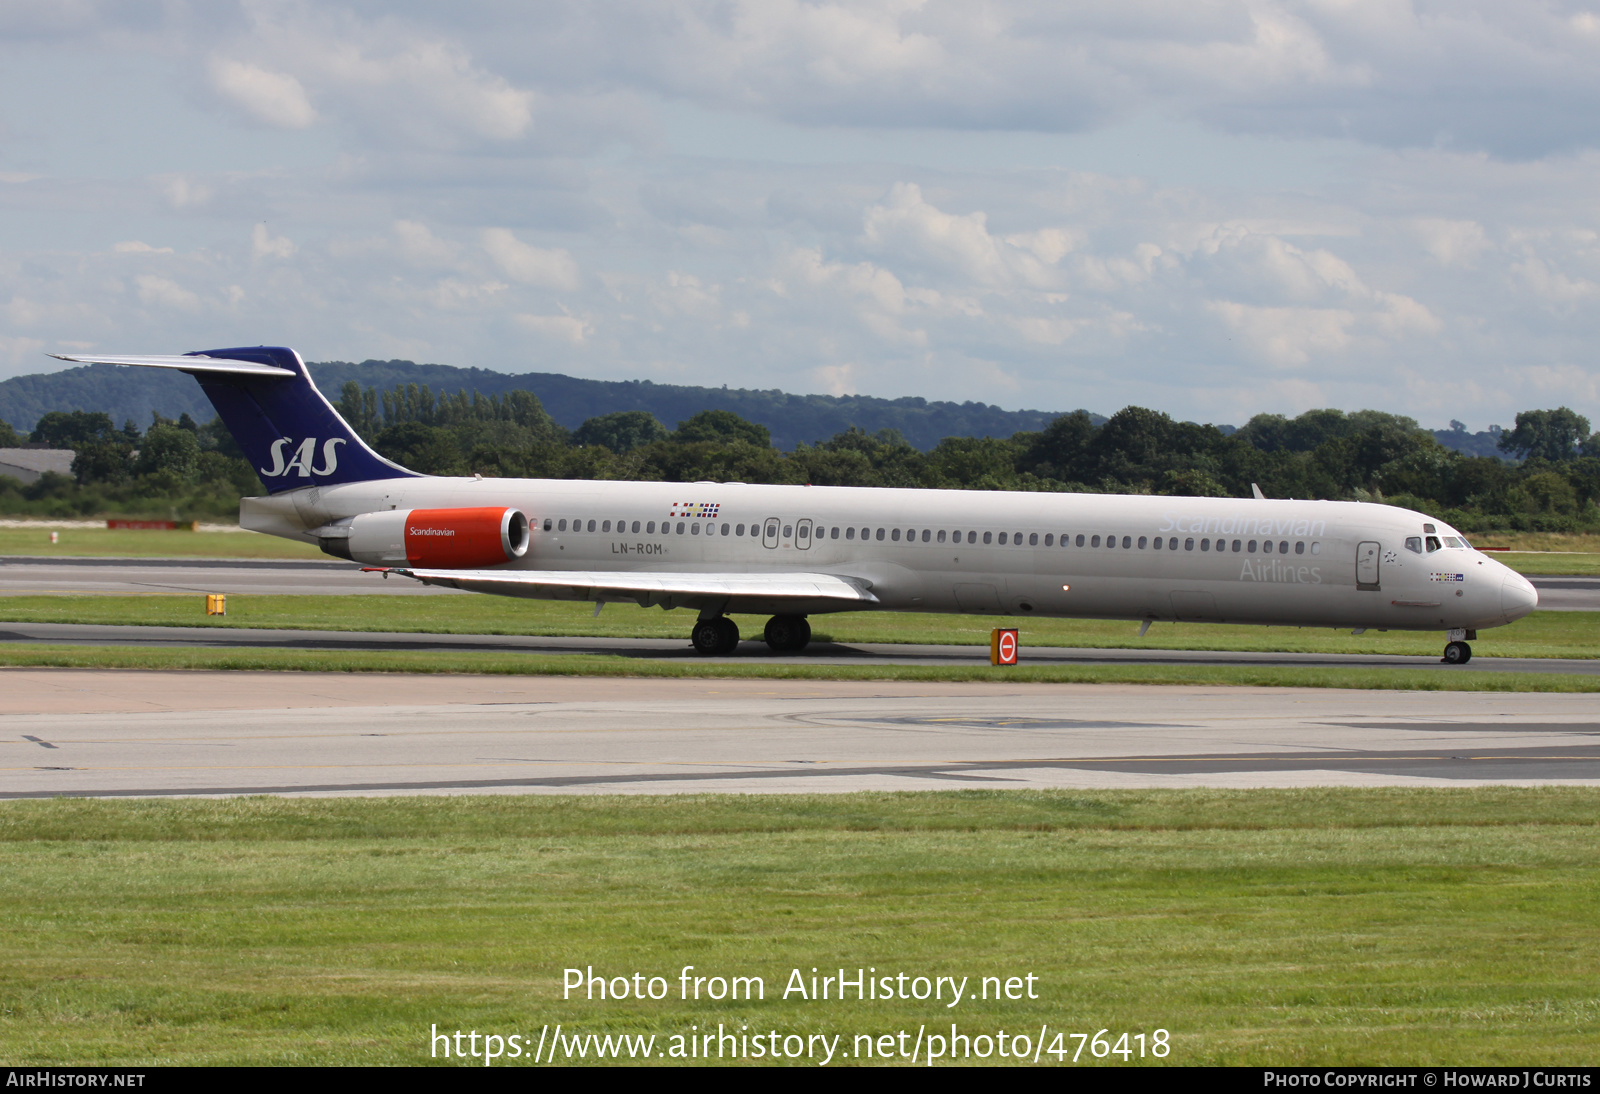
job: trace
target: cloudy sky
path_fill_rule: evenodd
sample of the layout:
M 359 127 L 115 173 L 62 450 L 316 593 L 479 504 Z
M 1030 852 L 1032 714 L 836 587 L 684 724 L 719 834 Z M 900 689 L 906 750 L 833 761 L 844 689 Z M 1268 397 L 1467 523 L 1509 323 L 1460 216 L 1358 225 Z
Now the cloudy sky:
M 889 0 L 849 3 L 778 0 L 458 0 L 454 3 L 0 0 L 0 378 L 52 368 L 43 351 L 170 352 L 256 342 L 294 345 L 310 360 L 396 357 L 517 372 L 993 402 L 1011 408 L 1154 406 L 1182 418 L 1238 423 L 1261 411 L 1375 407 L 1480 429 L 1526 408 L 1566 405 L 1600 419 L 1600 3 L 1364 0 Z

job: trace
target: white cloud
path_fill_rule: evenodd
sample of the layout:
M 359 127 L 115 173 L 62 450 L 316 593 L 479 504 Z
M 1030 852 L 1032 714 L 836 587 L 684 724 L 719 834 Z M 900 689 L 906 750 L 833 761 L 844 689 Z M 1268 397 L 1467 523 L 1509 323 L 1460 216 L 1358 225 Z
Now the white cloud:
M 116 242 L 112 248 L 113 252 L 121 254 L 173 254 L 175 249 L 168 247 L 157 248 L 138 240 Z
M 505 274 L 519 282 L 547 288 L 571 290 L 578 288 L 581 281 L 578 265 L 566 249 L 543 249 L 523 243 L 507 228 L 490 228 L 483 231 L 482 238 L 484 249 Z
M 284 259 L 292 257 L 297 249 L 293 242 L 282 236 L 275 236 L 270 233 L 265 224 L 257 223 L 252 230 L 252 255 L 257 259 L 270 257 Z
M 198 310 L 201 306 L 200 297 L 169 279 L 153 275 L 140 275 L 134 279 L 139 300 L 145 305 L 188 311 Z
M 514 319 L 518 326 L 545 337 L 564 341 L 576 345 L 581 345 L 592 331 L 591 325 L 584 320 L 570 315 L 537 315 L 524 313 L 516 315 Z
M 395 222 L 392 228 L 400 253 L 412 264 L 425 267 L 456 266 L 460 249 L 456 244 L 435 235 L 427 225 L 413 220 L 400 220 Z
M 302 129 L 317 121 L 317 114 L 300 82 L 293 76 L 231 59 L 215 58 L 209 67 L 212 84 L 217 91 L 256 120 L 270 126 L 285 129 Z

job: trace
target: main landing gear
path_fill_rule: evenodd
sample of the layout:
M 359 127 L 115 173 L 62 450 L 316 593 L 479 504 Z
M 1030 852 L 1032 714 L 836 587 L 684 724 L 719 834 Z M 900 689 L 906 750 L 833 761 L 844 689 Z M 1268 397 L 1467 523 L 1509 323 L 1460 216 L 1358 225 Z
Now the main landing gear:
M 769 620 L 764 631 L 764 638 L 772 652 L 798 652 L 804 649 L 810 641 L 811 629 L 805 617 L 796 615 L 778 615 Z
M 691 641 L 697 653 L 710 656 L 720 656 L 730 654 L 735 650 L 740 640 L 740 635 L 737 625 L 725 616 L 712 619 L 702 619 L 696 623 L 691 633 Z
M 734 652 L 740 642 L 740 633 L 736 624 L 725 616 L 698 620 L 691 633 L 691 641 L 696 652 L 708 656 L 725 656 Z M 807 646 L 811 637 L 811 629 L 805 617 L 796 615 L 780 615 L 768 620 L 762 637 L 773 652 L 799 652 Z

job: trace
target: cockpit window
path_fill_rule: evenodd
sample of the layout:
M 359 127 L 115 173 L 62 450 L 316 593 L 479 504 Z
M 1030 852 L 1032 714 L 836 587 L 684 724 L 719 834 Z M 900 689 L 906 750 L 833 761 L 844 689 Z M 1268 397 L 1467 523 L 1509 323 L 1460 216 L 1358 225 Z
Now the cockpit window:
M 1438 537 L 1430 535 L 1426 537 L 1426 548 L 1429 553 L 1435 552 L 1442 549 L 1442 545 Z
M 1465 546 L 1464 541 L 1456 537 L 1450 536 L 1446 536 L 1442 538 L 1446 547 L 1455 548 L 1460 548 Z
M 1407 537 L 1404 542 L 1405 548 L 1414 553 L 1422 554 L 1422 542 L 1421 537 Z

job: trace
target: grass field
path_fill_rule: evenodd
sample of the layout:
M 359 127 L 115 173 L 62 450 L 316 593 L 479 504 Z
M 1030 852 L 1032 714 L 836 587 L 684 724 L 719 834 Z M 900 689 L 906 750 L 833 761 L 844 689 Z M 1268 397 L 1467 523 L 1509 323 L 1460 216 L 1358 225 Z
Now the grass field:
M 1591 1064 L 1600 1024 L 1600 861 L 1594 853 L 1600 793 L 1590 788 L 1294 791 L 963 792 L 779 797 L 516 797 L 114 802 L 70 800 L 0 803 L 0 886 L 8 931 L 0 962 L 0 1052 L 6 1064 L 429 1063 L 429 1027 L 525 1035 L 560 1022 L 567 1032 L 670 1035 L 715 1027 L 843 1036 L 942 1030 L 983 1033 L 1170 1031 L 1171 1064 Z M 960 1003 L 783 1000 L 790 972 L 843 968 L 934 977 L 1036 976 L 1036 999 Z M 562 969 L 591 967 L 608 975 L 661 975 L 673 992 L 661 1002 L 562 1000 Z M 678 971 L 688 964 L 701 976 L 761 976 L 765 1001 L 680 1001 Z
M 327 559 L 321 551 L 308 545 L 253 532 L 206 532 L 151 530 L 113 530 L 102 527 L 39 528 L 0 526 L 0 556 L 51 557 L 210 558 Z M 50 544 L 50 532 L 57 533 L 58 543 Z
M 935 681 L 985 681 L 1324 688 L 1375 690 L 1540 692 L 1580 693 L 1600 692 L 1600 674 L 1499 672 L 1455 667 L 1400 668 L 1370 667 L 1349 668 L 1285 665 L 1111 664 L 991 666 L 976 658 L 966 665 L 820 664 L 783 660 L 707 663 L 697 659 L 663 660 L 617 656 L 554 655 L 546 656 L 499 652 L 355 651 L 241 648 L 131 647 L 0 642 L 0 667 L 53 667 L 98 669 L 444 673 L 609 677 Z
M 101 595 L 0 597 L 0 621 L 250 628 L 279 628 L 467 634 L 669 638 L 686 640 L 693 621 L 691 614 L 611 604 L 596 618 L 590 605 L 485 596 L 229 596 L 226 616 L 204 615 L 204 596 L 153 594 L 130 596 Z M 814 639 L 851 643 L 965 644 L 987 648 L 993 627 L 1019 627 L 1026 646 L 1350 653 L 1438 654 L 1444 643 L 1437 632 L 1375 632 L 1359 635 L 1322 629 L 1157 623 L 1142 640 L 1133 622 L 868 612 L 813 617 Z M 1475 651 L 1498 656 L 1580 658 L 1600 657 L 1600 613 L 1538 612 L 1509 626 L 1482 632 Z M 759 640 L 766 617 L 735 617 L 745 638 Z

